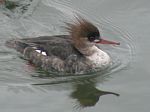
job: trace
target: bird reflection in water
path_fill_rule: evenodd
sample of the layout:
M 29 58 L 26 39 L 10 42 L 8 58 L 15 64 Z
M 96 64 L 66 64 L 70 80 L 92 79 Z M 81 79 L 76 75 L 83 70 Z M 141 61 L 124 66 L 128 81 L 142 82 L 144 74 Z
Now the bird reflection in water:
M 121 96 L 117 93 L 106 91 L 101 90 L 96 88 L 96 83 L 100 83 L 104 81 L 105 81 L 105 80 L 108 76 L 106 77 L 105 75 L 104 78 L 101 74 L 98 79 L 97 75 L 93 76 L 85 77 L 80 77 L 71 79 L 67 78 L 69 80 L 64 80 L 58 81 L 56 78 L 56 81 L 53 81 L 49 83 L 37 84 L 32 84 L 35 85 L 49 85 L 62 84 L 60 85 L 65 84 L 63 85 L 68 84 L 74 87 L 70 87 L 74 90 L 70 93 L 70 97 L 73 99 L 77 99 L 76 100 L 79 105 L 79 107 L 76 108 L 78 108 L 95 106 L 95 105 L 99 100 L 101 96 L 105 95 L 109 95 L 112 94 L 110 95 Z M 78 106 L 78 105 L 74 105 L 77 106 Z
M 78 84 L 75 86 L 75 90 L 72 92 L 71 97 L 75 99 L 77 99 L 77 100 L 79 103 L 81 107 L 95 106 L 95 105 L 99 100 L 101 96 L 111 94 L 117 96 L 119 96 L 119 94 L 113 92 L 105 91 L 100 90 L 95 87 L 95 84 L 91 83 L 84 83 L 82 84 Z

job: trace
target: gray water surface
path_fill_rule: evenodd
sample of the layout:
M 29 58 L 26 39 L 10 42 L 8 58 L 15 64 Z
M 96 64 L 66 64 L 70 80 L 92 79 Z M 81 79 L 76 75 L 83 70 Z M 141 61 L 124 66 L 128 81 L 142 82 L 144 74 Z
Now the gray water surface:
M 150 102 L 149 98 L 150 96 L 150 68 L 149 70 L 150 41 L 149 37 L 150 33 L 150 13 L 149 0 L 133 0 L 135 1 L 124 0 L 73 0 L 20 0 L 20 6 L 10 10 L 2 5 L 0 5 L 0 112 L 71 112 L 75 111 L 86 112 L 148 112 L 150 108 L 149 106 Z M 21 55 L 14 50 L 5 47 L 5 41 L 14 38 L 27 38 L 45 35 L 49 35 L 62 34 L 66 33 L 63 28 L 65 22 L 73 21 L 72 20 L 75 14 L 78 14 L 90 21 L 98 27 L 101 32 L 102 37 L 120 42 L 121 46 L 112 46 L 100 45 L 101 48 L 111 56 L 113 63 L 109 69 L 102 73 L 100 72 L 92 74 L 77 76 L 72 76 L 56 77 L 53 75 L 49 76 L 49 74 L 43 73 L 32 66 L 26 61 L 21 58 Z M 26 10 L 22 8 L 26 6 Z

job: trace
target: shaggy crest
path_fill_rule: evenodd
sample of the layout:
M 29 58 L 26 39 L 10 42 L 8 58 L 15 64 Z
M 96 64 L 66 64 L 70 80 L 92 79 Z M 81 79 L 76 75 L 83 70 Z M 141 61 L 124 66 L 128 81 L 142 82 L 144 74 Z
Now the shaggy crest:
M 80 17 L 75 17 L 76 19 L 77 20 L 73 23 L 66 23 L 67 26 L 65 27 L 68 31 L 72 39 L 74 44 L 76 45 L 74 46 L 83 46 L 87 43 L 85 43 L 88 38 L 87 38 L 90 33 L 96 33 L 98 32 L 99 34 L 99 31 L 96 26 L 93 25 L 93 24 L 86 20 Z
M 73 23 L 66 23 L 67 27 L 66 28 L 69 32 L 73 39 L 74 38 L 80 37 L 83 36 L 81 37 L 86 37 L 89 31 L 90 32 L 99 32 L 97 28 L 97 26 L 96 28 L 93 24 L 86 20 L 80 17 L 76 17 L 76 21 L 72 24 Z

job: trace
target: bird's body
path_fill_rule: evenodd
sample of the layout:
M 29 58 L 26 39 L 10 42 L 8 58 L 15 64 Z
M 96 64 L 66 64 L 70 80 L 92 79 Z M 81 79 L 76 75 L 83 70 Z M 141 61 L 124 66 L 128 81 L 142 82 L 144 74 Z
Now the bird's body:
M 6 42 L 6 45 L 10 47 L 15 49 L 23 54 L 24 58 L 28 60 L 36 66 L 42 68 L 43 70 L 50 71 L 55 71 L 67 73 L 73 73 L 77 74 L 86 73 L 92 71 L 96 69 L 103 69 L 107 68 L 110 64 L 111 60 L 108 54 L 98 48 L 95 44 L 96 43 L 102 42 L 99 37 L 99 33 L 97 28 L 95 26 L 88 22 L 84 20 L 78 20 L 79 23 L 75 24 L 68 24 L 68 28 L 70 35 L 63 35 L 47 36 L 43 36 L 34 38 L 16 39 L 10 40 Z M 111 42 L 107 44 L 117 44 L 119 43 Z M 94 34 L 89 32 L 92 32 L 93 30 Z

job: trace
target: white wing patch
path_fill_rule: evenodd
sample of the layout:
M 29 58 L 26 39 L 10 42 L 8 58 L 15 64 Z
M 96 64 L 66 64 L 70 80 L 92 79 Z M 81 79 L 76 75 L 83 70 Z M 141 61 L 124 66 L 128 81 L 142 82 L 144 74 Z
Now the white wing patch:
M 43 55 L 47 56 L 47 53 L 44 51 L 38 49 L 36 50 L 35 51 Z
M 36 52 L 41 53 L 43 51 L 39 50 L 35 50 Z
M 43 52 L 42 50 L 42 55 L 43 55 L 47 56 L 46 52 Z

